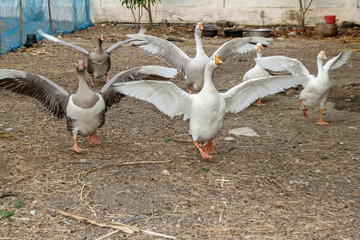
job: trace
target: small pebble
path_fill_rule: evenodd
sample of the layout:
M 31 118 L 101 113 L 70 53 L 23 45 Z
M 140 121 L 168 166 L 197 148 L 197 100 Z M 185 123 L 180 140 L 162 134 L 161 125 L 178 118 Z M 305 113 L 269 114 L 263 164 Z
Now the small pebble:
M 170 175 L 169 171 L 168 170 L 164 170 L 163 169 L 162 174 L 166 175 Z

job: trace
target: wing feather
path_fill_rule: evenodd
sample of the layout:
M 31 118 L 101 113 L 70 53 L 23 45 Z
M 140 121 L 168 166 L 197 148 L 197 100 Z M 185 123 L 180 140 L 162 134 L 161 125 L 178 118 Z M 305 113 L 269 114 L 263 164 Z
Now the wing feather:
M 72 43 L 67 42 L 55 37 L 44 32 L 40 29 L 39 28 L 38 33 L 45 38 L 54 42 L 59 43 L 63 45 L 71 47 L 81 52 L 86 55 L 89 55 L 89 52 L 84 48 L 79 46 Z
M 156 81 L 136 81 L 132 82 L 123 82 L 114 84 L 115 86 L 115 90 L 123 94 L 143 100 L 147 101 L 153 104 L 161 111 L 165 114 L 172 118 L 172 117 L 184 114 L 184 120 L 188 119 L 190 116 L 191 107 L 193 96 L 185 92 L 178 87 L 174 84 L 170 82 Z
M 186 74 L 187 67 L 191 60 L 191 58 L 187 55 L 180 49 L 174 44 L 168 41 L 154 36 L 137 33 L 139 34 L 129 34 L 125 36 L 131 40 L 131 44 L 138 47 L 141 50 L 145 52 L 150 55 L 155 56 L 163 60 L 171 66 L 179 70 L 181 73 Z
M 107 48 L 105 52 L 109 54 L 110 53 L 114 50 L 123 45 L 124 44 L 128 43 L 132 40 L 122 40 L 124 41 L 119 41 L 113 44 Z
M 62 118 L 66 115 L 66 107 L 68 102 L 69 96 L 66 90 L 50 80 L 38 75 L 32 74 L 17 70 L 7 69 L 0 69 L 0 88 L 14 92 L 22 95 L 26 95 L 34 98 L 38 100 L 49 111 L 53 113 L 55 117 Z
M 264 68 L 273 71 L 289 71 L 292 75 L 297 76 L 310 76 L 310 74 L 306 67 L 298 60 L 294 58 L 291 58 L 283 56 L 268 56 L 270 57 L 255 58 L 255 62 Z
M 104 85 L 100 92 L 105 102 L 107 107 L 109 107 L 120 102 L 121 99 L 124 95 L 114 90 L 114 85 L 115 83 L 135 81 L 144 80 L 167 80 L 173 78 L 177 75 L 177 70 L 173 68 L 170 68 L 158 66 L 141 66 L 143 67 L 138 67 L 120 72 L 110 79 L 109 82 Z
M 331 69 L 335 69 L 341 66 L 347 61 L 350 56 L 352 52 L 353 51 L 346 51 L 342 52 L 337 56 L 329 60 L 324 66 L 324 70 L 327 72 Z
M 308 78 L 304 77 L 297 77 L 285 75 L 283 76 L 274 76 L 262 78 L 252 79 L 244 82 L 230 89 L 225 93 L 221 93 L 224 97 L 226 101 L 226 112 L 236 113 L 241 111 L 247 107 L 259 98 L 265 97 L 267 95 L 274 94 L 282 91 L 285 89 L 290 88 L 303 83 Z
M 267 41 L 272 41 L 272 39 L 257 37 L 247 37 L 243 38 L 237 38 L 229 41 L 225 43 L 218 49 L 213 53 L 212 58 L 216 55 L 220 55 L 220 59 L 224 62 L 229 58 L 239 55 L 245 54 L 255 50 L 254 45 L 254 44 L 258 43 L 262 43 L 263 45 L 267 45 L 270 43 Z

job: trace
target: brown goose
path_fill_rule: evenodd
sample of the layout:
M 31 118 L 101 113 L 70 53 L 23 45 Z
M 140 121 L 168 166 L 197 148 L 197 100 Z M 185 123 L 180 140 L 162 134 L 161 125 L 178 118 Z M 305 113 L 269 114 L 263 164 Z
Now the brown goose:
M 105 124 L 105 113 L 109 107 L 119 102 L 123 95 L 113 90 L 113 84 L 115 83 L 147 79 L 166 79 L 175 77 L 177 73 L 176 69 L 157 66 L 143 66 L 120 72 L 116 75 L 106 84 L 103 87 L 99 93 L 93 92 L 87 84 L 85 79 L 86 67 L 81 60 L 77 66 L 76 70 L 79 77 L 79 84 L 77 92 L 71 95 L 61 87 L 50 80 L 38 75 L 17 70 L 7 69 L 0 69 L 0 88 L 21 94 L 33 97 L 39 101 L 56 117 L 61 118 L 66 117 L 68 129 L 73 134 L 74 146 L 69 149 L 79 153 L 83 150 L 77 144 L 77 134 L 88 136 L 89 144 L 100 144 L 99 138 L 97 137 L 96 130 Z
M 110 70 L 111 66 L 111 62 L 110 53 L 117 48 L 126 43 L 130 40 L 120 41 L 115 43 L 109 47 L 105 50 L 101 47 L 105 37 L 101 34 L 99 40 L 98 38 L 97 44 L 93 52 L 89 52 L 84 48 L 80 46 L 62 40 L 46 33 L 39 29 L 38 32 L 40 35 L 50 40 L 73 48 L 79 51 L 88 56 L 88 66 L 87 71 L 92 77 L 90 85 L 95 85 L 95 79 L 97 80 L 105 76 L 107 83 L 110 79 L 108 74 Z

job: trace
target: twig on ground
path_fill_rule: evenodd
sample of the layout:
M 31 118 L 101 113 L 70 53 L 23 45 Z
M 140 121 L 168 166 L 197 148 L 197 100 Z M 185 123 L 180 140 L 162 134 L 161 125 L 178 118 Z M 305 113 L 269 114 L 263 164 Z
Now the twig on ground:
M 97 240 L 101 240 L 110 236 L 114 234 L 115 234 L 121 230 L 116 230 L 114 231 L 113 231 L 103 236 L 96 239 Z
M 82 188 L 81 189 L 80 195 L 80 199 L 83 203 L 84 202 L 85 205 L 90 208 L 90 209 L 93 213 L 95 217 L 95 219 L 97 219 L 97 215 L 95 211 L 90 205 L 83 197 L 84 187 L 85 189 L 86 184 L 83 184 Z
M 150 235 L 162 237 L 172 239 L 176 239 L 176 237 L 171 236 L 167 235 L 154 232 L 146 230 L 141 230 L 143 229 L 136 228 L 137 230 Z M 110 222 L 110 224 L 119 225 L 121 226 L 124 225 L 124 224 L 116 222 Z
M 135 232 L 139 232 L 139 229 L 138 229 L 134 227 L 122 224 L 121 226 L 114 226 L 106 224 L 96 222 L 96 221 L 83 217 L 75 215 L 70 213 L 64 212 L 60 210 L 57 210 L 57 213 L 64 216 L 75 219 L 79 221 L 87 223 L 101 227 L 117 229 L 129 234 L 133 234 Z
M 267 178 L 270 183 L 274 183 L 280 187 L 286 197 L 288 194 L 286 190 L 285 190 L 283 186 L 276 181 L 269 178 L 270 177 L 265 176 L 266 180 Z
M 97 222 L 93 220 L 83 217 L 79 216 L 59 210 L 57 210 L 57 213 L 66 217 L 72 218 L 82 222 L 88 223 L 94 225 L 101 227 L 116 229 L 120 231 L 122 231 L 128 234 L 132 234 L 136 232 L 142 232 L 150 235 L 167 238 L 170 239 L 176 239 L 176 237 L 171 236 L 154 232 L 146 230 L 143 230 L 136 227 L 120 223 L 114 222 L 110 222 L 110 224 L 106 224 Z M 101 237 L 97 239 L 102 239 L 106 237 L 116 233 L 118 231 L 114 231 L 102 237 Z

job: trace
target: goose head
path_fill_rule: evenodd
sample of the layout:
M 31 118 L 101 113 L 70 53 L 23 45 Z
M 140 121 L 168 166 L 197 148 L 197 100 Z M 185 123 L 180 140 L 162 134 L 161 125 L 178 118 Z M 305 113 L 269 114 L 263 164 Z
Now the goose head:
M 100 36 L 100 38 L 98 38 L 97 47 L 96 45 L 96 50 L 102 50 L 102 45 L 104 41 L 104 37 L 102 33 Z
M 203 24 L 204 23 L 200 22 L 196 25 L 195 32 L 197 34 L 201 34 L 201 33 L 203 29 Z
M 208 62 L 207 67 L 211 68 L 209 69 L 214 69 L 221 65 L 223 62 L 220 58 L 220 56 L 218 55 L 214 55 L 216 56 L 211 57 L 210 61 Z
M 81 75 L 85 75 L 86 71 L 86 66 L 82 60 L 80 60 L 77 65 L 76 68 L 76 70 L 77 74 Z
M 326 52 L 324 51 L 320 51 L 318 55 L 318 58 L 321 59 L 327 59 Z
M 262 44 L 261 43 L 257 43 L 255 47 L 256 47 L 256 51 L 260 53 L 262 52 Z
M 214 62 L 216 66 L 218 66 L 222 64 L 223 62 L 220 58 L 220 56 L 219 55 L 215 55 L 214 58 Z

